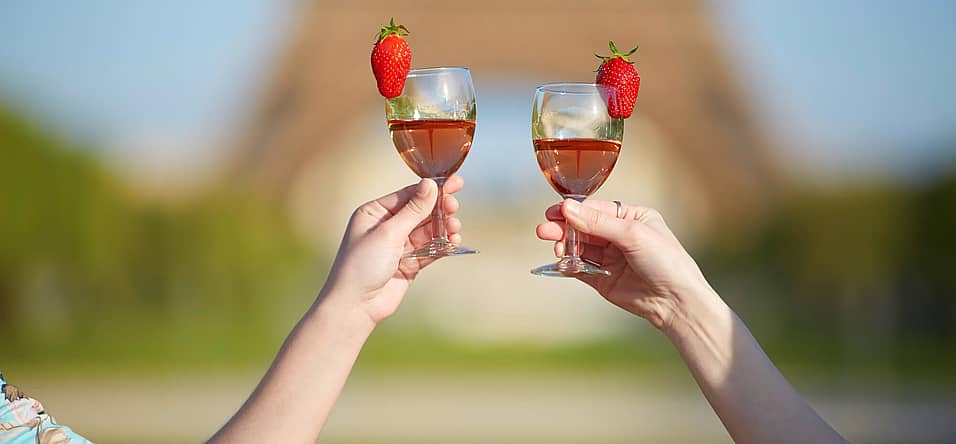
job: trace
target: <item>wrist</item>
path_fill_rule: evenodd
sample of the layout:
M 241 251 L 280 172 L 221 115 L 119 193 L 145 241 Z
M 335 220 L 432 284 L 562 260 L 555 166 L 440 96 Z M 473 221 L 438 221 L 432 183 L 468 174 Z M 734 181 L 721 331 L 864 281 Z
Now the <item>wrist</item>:
M 705 282 L 698 285 L 686 288 L 675 293 L 664 322 L 660 329 L 663 334 L 669 338 L 672 342 L 678 340 L 680 336 L 687 332 L 712 323 L 723 312 L 729 309 L 713 288 Z
M 308 316 L 335 326 L 338 330 L 363 339 L 370 335 L 376 324 L 361 305 L 361 303 L 337 290 L 331 289 L 323 289 L 309 311 Z

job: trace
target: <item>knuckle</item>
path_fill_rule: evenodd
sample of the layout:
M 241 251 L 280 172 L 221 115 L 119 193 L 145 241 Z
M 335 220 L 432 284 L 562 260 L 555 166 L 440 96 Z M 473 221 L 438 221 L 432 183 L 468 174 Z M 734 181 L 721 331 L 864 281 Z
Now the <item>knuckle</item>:
M 350 221 L 354 220 L 358 217 L 363 216 L 375 216 L 372 208 L 375 203 L 370 201 L 363 204 L 354 210 L 350 218 Z
M 428 210 L 424 204 L 421 199 L 414 198 L 410 199 L 406 205 L 409 209 L 415 213 L 420 214 L 427 214 Z
M 598 228 L 604 223 L 605 215 L 599 211 L 594 210 L 590 210 L 587 217 L 586 222 L 588 228 L 592 231 Z

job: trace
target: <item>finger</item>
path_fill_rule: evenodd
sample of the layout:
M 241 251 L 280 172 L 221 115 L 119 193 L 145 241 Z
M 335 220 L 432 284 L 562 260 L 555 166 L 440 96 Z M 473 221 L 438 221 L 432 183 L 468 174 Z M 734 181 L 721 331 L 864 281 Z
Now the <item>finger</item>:
M 444 211 L 446 219 L 456 214 L 460 206 L 456 198 L 449 196 L 445 196 L 444 207 Z M 431 218 L 426 218 L 417 225 L 415 230 L 424 227 L 429 226 L 432 222 Z
M 637 220 L 653 226 L 658 222 L 663 222 L 662 218 L 658 212 L 652 208 L 634 205 L 622 204 L 622 211 L 620 217 L 618 217 L 617 210 L 617 204 L 612 201 L 586 199 L 582 204 L 586 206 L 600 211 L 608 215 L 627 220 Z M 548 207 L 545 212 L 546 219 L 553 221 L 563 221 L 565 217 L 562 211 L 563 206 L 563 202 Z
M 413 278 L 423 269 L 438 259 L 438 257 L 423 257 L 419 258 L 407 258 L 400 261 L 399 266 L 399 270 L 408 277 Z M 412 250 L 408 250 L 405 252 L 409 252 Z
M 595 200 L 587 199 L 582 203 L 585 205 L 616 216 L 616 203 L 600 200 Z M 545 215 L 548 220 L 557 221 L 563 221 L 565 218 L 562 210 L 563 202 L 559 202 L 547 208 L 545 212 Z
M 430 241 L 433 236 L 432 228 L 430 218 L 419 224 L 408 236 L 408 238 L 414 248 L 418 248 Z M 461 220 L 453 216 L 445 219 L 446 234 L 449 235 L 460 232 L 462 228 Z
M 430 216 L 438 195 L 438 191 L 436 183 L 430 179 L 423 179 L 417 186 L 411 196 L 394 212 L 394 216 L 383 223 L 382 226 L 389 230 L 394 230 L 399 233 L 402 237 L 408 236 L 423 220 Z
M 378 210 L 376 213 L 380 213 L 382 209 L 390 215 L 395 215 L 414 195 L 419 186 L 420 182 L 418 183 L 409 185 L 403 188 L 374 200 L 363 206 L 371 209 Z M 378 217 L 382 217 L 386 214 L 377 214 Z
M 548 207 L 545 211 L 545 216 L 547 220 L 552 221 L 564 221 L 564 216 L 561 211 L 561 207 L 562 203 L 558 203 Z
M 617 204 L 611 201 L 586 199 L 583 203 L 586 206 L 603 212 L 609 215 L 617 217 Z M 552 205 L 546 209 L 545 215 L 548 220 L 564 220 L 564 215 L 562 211 L 563 202 Z M 623 204 L 621 219 L 635 219 L 634 215 L 641 214 L 646 208 L 642 207 Z
M 413 197 L 419 184 L 412 184 L 392 193 L 381 197 L 369 203 L 372 206 L 379 207 L 385 210 L 390 214 L 394 215 Z M 464 180 L 459 175 L 454 175 L 448 178 L 443 188 L 444 194 L 448 195 L 453 194 L 461 190 L 464 184 Z
M 405 271 L 413 275 L 415 275 L 441 257 L 426 257 L 424 258 L 419 258 L 412 260 L 404 260 L 400 263 L 400 267 L 405 267 Z M 462 238 L 460 234 L 454 234 L 447 237 L 452 244 L 460 245 Z
M 454 217 L 447 218 L 445 223 L 446 227 L 446 233 L 449 235 L 453 234 L 460 233 L 462 228 L 462 223 L 458 218 Z
M 588 234 L 600 237 L 618 245 L 631 243 L 629 226 L 638 222 L 615 218 L 615 214 L 608 213 L 570 199 L 566 199 L 562 205 L 562 211 L 568 224 L 579 231 Z
M 416 249 L 424 245 L 430 241 L 432 237 L 431 232 L 430 226 L 426 224 L 423 224 L 416 228 L 408 235 L 408 239 L 412 247 L 412 249 Z
M 564 235 L 564 227 L 560 224 L 556 222 L 547 222 L 538 225 L 536 228 L 536 234 L 540 240 L 546 240 L 557 241 L 563 239 Z
M 460 207 L 460 205 L 456 197 L 449 195 L 445 195 L 443 202 L 443 208 L 446 216 L 450 216 L 456 213 Z
M 563 223 L 555 222 L 547 222 L 538 225 L 536 229 L 537 236 L 542 240 L 552 240 L 556 241 L 564 238 L 565 227 Z M 608 242 L 607 240 L 586 234 L 578 233 L 582 243 L 596 245 L 602 247 L 606 246 Z
M 605 257 L 605 252 L 607 248 L 602 246 L 582 244 L 581 249 L 580 256 L 585 259 L 594 263 L 601 264 Z M 559 258 L 565 255 L 566 248 L 563 241 L 557 241 L 554 245 L 554 255 Z
M 464 184 L 464 180 L 461 176 L 457 175 L 453 175 L 448 178 L 443 186 L 443 190 L 445 194 L 453 194 L 459 191 L 463 188 Z

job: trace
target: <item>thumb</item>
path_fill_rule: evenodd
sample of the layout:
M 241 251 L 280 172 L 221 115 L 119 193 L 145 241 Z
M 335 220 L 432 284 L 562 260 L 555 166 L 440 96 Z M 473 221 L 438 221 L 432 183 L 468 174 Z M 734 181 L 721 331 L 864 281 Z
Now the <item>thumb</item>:
M 409 234 L 415 227 L 431 214 L 435 205 L 438 193 L 437 185 L 432 179 L 422 179 L 416 188 L 414 193 L 395 215 L 385 222 L 390 228 L 405 235 Z
M 620 245 L 624 243 L 628 234 L 628 222 L 609 215 L 597 209 L 582 204 L 574 200 L 566 199 L 562 206 L 562 212 L 567 223 L 580 232 L 602 238 L 614 244 Z

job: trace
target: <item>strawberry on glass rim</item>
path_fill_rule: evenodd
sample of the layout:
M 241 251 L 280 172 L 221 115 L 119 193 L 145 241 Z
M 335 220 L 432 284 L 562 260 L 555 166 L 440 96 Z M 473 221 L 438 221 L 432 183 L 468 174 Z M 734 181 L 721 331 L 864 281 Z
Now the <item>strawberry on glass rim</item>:
M 395 25 L 393 17 L 388 25 L 383 25 L 379 32 L 371 54 L 371 66 L 380 94 L 387 99 L 391 99 L 400 96 L 403 90 L 410 67 L 412 54 L 408 44 L 403 37 L 410 33 L 404 25 Z
M 612 56 L 594 55 L 603 61 L 597 70 L 596 83 L 616 89 L 617 101 L 608 101 L 609 115 L 614 118 L 629 118 L 633 112 L 640 86 L 640 76 L 634 64 L 629 57 L 637 51 L 638 47 L 634 48 L 626 53 L 621 53 L 612 40 L 609 44 Z

